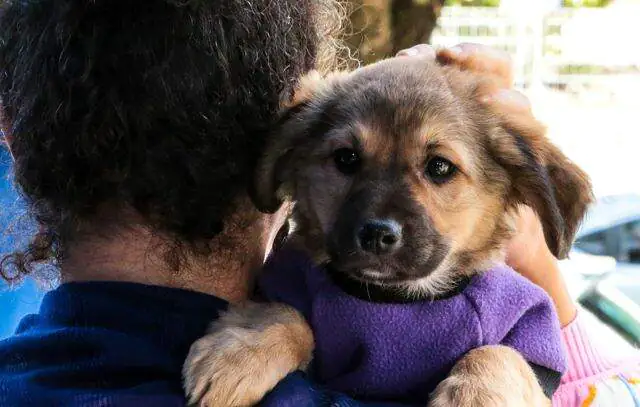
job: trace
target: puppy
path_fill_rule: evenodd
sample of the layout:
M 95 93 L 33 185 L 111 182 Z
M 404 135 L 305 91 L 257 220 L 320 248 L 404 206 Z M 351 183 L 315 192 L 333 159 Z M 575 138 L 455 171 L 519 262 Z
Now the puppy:
M 551 303 L 545 294 L 504 265 L 504 246 L 513 233 L 512 218 L 519 205 L 530 205 L 541 218 L 548 247 L 560 258 L 566 255 L 592 196 L 588 177 L 544 137 L 544 128 L 528 116 L 497 117 L 476 101 L 493 83 L 453 67 L 444 67 L 423 58 L 386 60 L 351 72 L 336 73 L 323 78 L 313 73 L 303 79 L 292 104 L 285 110 L 257 171 L 254 199 L 260 210 L 273 213 L 286 201 L 293 202 L 291 232 L 284 249 L 272 255 L 258 284 L 265 299 L 288 304 L 250 304 L 232 309 L 212 326 L 209 334 L 194 344 L 184 367 L 185 385 L 190 401 L 209 406 L 253 406 L 289 372 L 307 367 L 313 356 L 312 374 L 325 385 L 359 398 L 398 401 L 431 406 L 550 406 L 549 398 L 558 384 L 564 366 L 558 325 Z

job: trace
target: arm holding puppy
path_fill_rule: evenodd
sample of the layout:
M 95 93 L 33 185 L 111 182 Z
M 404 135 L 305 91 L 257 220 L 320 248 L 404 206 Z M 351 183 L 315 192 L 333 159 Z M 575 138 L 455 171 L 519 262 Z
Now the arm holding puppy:
M 569 294 L 556 259 L 547 246 L 539 219 L 529 207 L 521 207 L 516 220 L 517 234 L 507 247 L 507 263 L 525 277 L 546 291 L 553 301 L 562 327 L 562 339 L 567 354 L 568 368 L 553 399 L 553 406 L 611 405 L 636 406 L 634 392 L 640 391 L 639 381 L 640 373 L 640 353 L 634 352 L 622 361 L 610 357 L 604 345 L 595 343 L 589 328 L 584 322 Z M 530 104 L 525 96 L 511 89 L 512 76 L 508 57 L 496 50 L 473 44 L 462 44 L 455 49 L 439 51 L 437 57 L 448 63 L 459 64 L 470 70 L 503 78 L 503 88 L 485 97 L 484 102 L 499 114 L 514 114 L 531 115 Z M 412 51 L 432 53 L 436 57 L 435 52 L 420 46 Z
M 518 220 L 518 234 L 513 240 L 508 249 L 508 261 L 514 269 L 546 291 L 554 302 L 562 327 L 562 338 L 567 355 L 568 368 L 553 399 L 553 406 L 607 405 L 635 406 L 634 394 L 640 391 L 638 379 L 640 375 L 640 353 L 633 351 L 623 360 L 614 358 L 609 354 L 606 344 L 595 342 L 590 327 L 584 321 L 568 292 L 556 260 L 551 254 L 544 241 L 539 220 L 529 208 L 522 208 Z M 594 404 L 585 404 L 587 400 Z

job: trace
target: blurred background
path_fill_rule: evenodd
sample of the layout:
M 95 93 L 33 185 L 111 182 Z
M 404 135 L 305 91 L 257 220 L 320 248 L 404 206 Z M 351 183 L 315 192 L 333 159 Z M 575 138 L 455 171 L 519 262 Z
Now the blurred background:
M 579 234 L 570 258 L 561 264 L 571 292 L 598 333 L 598 339 L 623 352 L 627 346 L 640 346 L 640 172 L 640 132 L 637 124 L 640 117 L 640 43 L 640 0 L 351 0 L 350 24 L 345 36 L 354 57 L 363 64 L 393 55 L 399 50 L 420 43 L 449 46 L 462 42 L 482 43 L 508 51 L 513 59 L 517 87 L 530 97 L 537 116 L 548 125 L 550 138 L 592 176 L 598 201 L 591 210 Z M 8 251 L 31 227 L 24 213 L 24 206 L 10 182 L 10 157 L 0 142 L 0 232 L 0 253 Z M 0 339 L 11 334 L 22 316 L 37 310 L 43 294 L 49 288 L 29 279 L 16 288 L 0 282 Z

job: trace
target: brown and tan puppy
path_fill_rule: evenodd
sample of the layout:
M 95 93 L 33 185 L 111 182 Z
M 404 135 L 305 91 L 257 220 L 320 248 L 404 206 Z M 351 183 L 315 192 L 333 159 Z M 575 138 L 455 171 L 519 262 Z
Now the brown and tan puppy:
M 304 248 L 319 265 L 329 262 L 339 274 L 389 295 L 411 299 L 431 298 L 448 292 L 457 282 L 504 259 L 504 245 L 512 233 L 512 216 L 519 205 L 529 205 L 538 213 L 543 224 L 547 243 L 557 257 L 566 257 L 577 227 L 591 200 L 591 188 L 587 176 L 546 139 L 544 128 L 529 117 L 497 117 L 476 101 L 494 83 L 452 67 L 443 67 L 426 59 L 391 59 L 348 73 L 336 73 L 325 78 L 313 73 L 302 80 L 293 104 L 285 111 L 259 168 L 254 196 L 261 210 L 274 213 L 285 201 L 295 202 L 292 213 L 293 229 L 288 243 Z M 298 314 L 283 305 L 251 305 L 234 309 L 212 327 L 211 334 L 195 343 L 185 365 L 186 388 L 191 401 L 210 406 L 251 406 L 288 373 L 308 364 L 313 348 L 312 333 Z M 517 352 L 499 345 L 476 349 L 460 360 L 432 397 L 432 406 L 536 406 L 549 404 L 529 366 Z

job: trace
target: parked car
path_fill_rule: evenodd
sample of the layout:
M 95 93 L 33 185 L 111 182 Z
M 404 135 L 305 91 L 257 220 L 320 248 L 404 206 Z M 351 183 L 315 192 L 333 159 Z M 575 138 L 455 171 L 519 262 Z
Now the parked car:
M 559 262 L 559 266 L 573 299 L 576 299 L 586 290 L 590 287 L 592 279 L 596 278 L 616 270 L 617 266 L 616 260 L 609 256 L 603 256 L 590 254 L 574 248 L 570 253 L 569 258 Z
M 578 233 L 574 247 L 578 250 L 595 255 L 611 256 L 619 263 L 640 264 L 640 195 L 619 195 L 601 198 L 589 211 L 583 224 Z M 640 267 L 636 270 L 640 271 Z
M 625 319 L 625 313 L 619 310 L 628 308 L 618 304 L 628 302 L 623 295 L 618 295 L 617 291 L 606 288 L 608 283 L 599 283 L 608 281 L 612 276 L 617 275 L 621 268 L 612 257 L 591 255 L 574 249 L 571 254 L 571 258 L 560 262 L 560 268 L 572 299 L 579 306 L 585 324 L 591 328 L 592 340 L 605 343 L 615 357 L 616 351 L 620 357 L 624 357 L 633 347 L 637 346 L 636 338 L 633 334 L 638 326 L 638 318 Z M 640 276 L 636 274 L 636 284 L 640 284 Z
M 590 209 L 582 226 L 579 231 L 569 259 L 560 263 L 571 294 L 575 301 L 589 312 L 584 314 L 589 317 L 598 335 L 608 344 L 610 349 L 618 350 L 624 355 L 625 345 L 640 346 L 640 195 L 618 195 L 599 199 Z M 624 340 L 624 344 L 620 343 L 619 338 Z
M 601 277 L 579 296 L 578 301 L 584 308 L 588 310 L 604 323 L 613 329 L 628 342 L 635 347 L 640 346 L 640 277 L 635 269 L 625 271 L 624 266 L 614 272 L 608 273 Z

